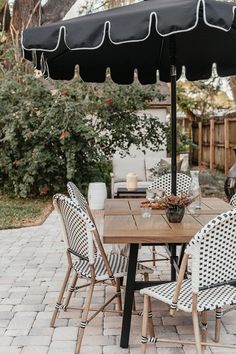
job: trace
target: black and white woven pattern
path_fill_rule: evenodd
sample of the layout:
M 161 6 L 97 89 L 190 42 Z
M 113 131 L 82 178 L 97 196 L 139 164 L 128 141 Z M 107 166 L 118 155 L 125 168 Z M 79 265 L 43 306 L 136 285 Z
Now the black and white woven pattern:
M 108 254 L 107 257 L 112 273 L 114 277 L 122 277 L 127 274 L 128 260 L 125 256 L 117 254 Z M 98 255 L 95 258 L 94 267 L 96 276 L 96 280 L 108 280 L 109 276 L 107 272 L 107 268 L 105 266 L 102 256 Z M 89 278 L 91 277 L 90 269 L 89 265 L 87 261 L 82 259 L 75 262 L 73 266 L 74 270 L 78 273 L 79 276 Z M 142 264 L 138 263 L 136 272 L 141 274 L 146 273 L 152 273 L 153 270 L 142 265 Z
M 205 310 L 212 310 L 226 306 L 236 304 L 236 287 L 228 285 L 217 287 L 199 291 L 198 296 L 197 310 L 201 312 Z M 164 284 L 150 287 L 141 290 L 140 293 L 142 294 L 146 294 L 154 298 L 162 301 L 168 304 L 172 307 L 172 301 L 176 285 L 176 282 L 172 282 Z M 192 287 L 191 280 L 183 280 L 178 301 L 176 308 L 183 311 L 188 312 L 192 312 Z
M 95 227 L 88 215 L 82 209 L 75 200 L 60 194 L 56 194 L 53 199 L 62 217 L 66 235 L 68 242 L 68 246 L 72 252 L 81 257 L 76 260 L 73 265 L 74 270 L 82 277 L 91 278 L 91 272 L 90 264 L 94 266 L 96 278 L 98 280 L 103 280 L 110 279 L 103 257 L 95 252 L 93 233 Z M 128 260 L 125 256 L 117 254 L 111 254 L 106 256 L 114 277 L 122 277 L 126 275 L 127 271 L 127 266 Z M 138 263 L 137 268 L 137 273 L 152 273 L 153 270 Z
M 82 209 L 85 213 L 87 212 L 87 208 L 88 204 L 85 198 L 76 185 L 72 182 L 68 182 L 67 185 L 67 187 L 68 193 L 71 199 L 75 199 L 78 202 Z
M 231 210 L 221 214 L 214 218 L 193 237 L 186 249 L 186 253 L 192 256 L 192 283 L 193 291 L 197 293 L 200 288 L 214 285 L 214 284 L 227 282 L 236 279 L 236 209 Z
M 236 193 L 235 193 L 230 200 L 230 204 L 234 207 L 236 207 Z
M 87 259 L 92 265 L 94 261 L 94 252 L 92 232 L 95 228 L 94 224 L 92 222 L 89 217 L 76 202 L 65 196 L 61 194 L 56 194 L 53 198 L 54 204 L 56 203 L 57 207 L 61 214 L 64 224 L 67 239 L 70 250 L 78 255 Z
M 218 309 L 228 305 L 236 304 L 236 287 L 226 283 L 236 279 L 236 209 L 232 210 L 221 214 L 212 220 L 194 236 L 187 247 L 185 252 L 192 257 L 192 278 L 182 282 L 181 288 L 177 304 L 173 304 L 172 301 L 176 285 L 176 282 L 173 282 L 147 288 L 141 290 L 141 294 L 146 294 L 162 301 L 168 304 L 172 307 L 189 312 L 192 310 L 192 294 L 197 292 L 198 298 L 197 311 Z
M 172 174 L 169 173 L 162 175 L 154 180 L 148 188 L 148 190 L 161 190 L 167 195 L 171 195 L 171 175 Z M 191 182 L 191 177 L 188 176 L 182 173 L 177 173 L 177 195 L 179 195 L 182 193 L 188 194 Z

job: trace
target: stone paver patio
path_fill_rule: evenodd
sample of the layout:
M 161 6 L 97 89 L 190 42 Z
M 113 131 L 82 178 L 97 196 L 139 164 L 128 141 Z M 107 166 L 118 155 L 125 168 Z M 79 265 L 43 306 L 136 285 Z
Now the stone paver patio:
M 48 327 L 53 307 L 64 276 L 66 260 L 64 254 L 64 244 L 61 240 L 60 224 L 57 216 L 54 211 L 41 226 L 0 231 L 1 252 L 0 298 L 0 353 L 7 354 L 74 354 L 77 329 L 80 319 L 80 311 L 73 309 L 63 312 L 57 320 L 55 329 Z M 139 352 L 139 347 L 141 331 L 141 317 L 133 317 L 129 349 L 120 349 L 119 344 L 119 339 L 121 323 L 121 317 L 115 313 L 109 312 L 103 315 L 101 314 L 87 326 L 80 354 L 135 354 Z M 174 318 L 169 316 L 167 305 L 154 303 L 154 321 L 156 332 L 166 337 L 172 338 L 193 339 L 192 332 L 191 315 L 178 312 Z M 236 313 L 232 311 L 223 317 L 222 333 L 221 337 L 223 341 L 231 344 L 236 343 Z M 168 345 L 150 345 L 147 353 L 170 354 L 191 354 L 196 352 L 193 346 Z M 97 287 L 96 294 L 93 302 L 94 306 L 103 303 L 107 293 L 112 290 L 109 286 L 105 289 L 102 285 Z M 166 262 L 159 262 L 154 276 L 164 277 L 168 276 L 168 270 Z M 80 291 L 71 301 L 71 307 L 82 306 L 85 293 Z M 210 341 L 214 331 L 214 313 L 209 316 L 208 332 Z M 232 349 L 212 348 L 206 350 L 206 353 L 233 353 Z M 136 308 L 142 308 L 142 297 L 137 293 L 136 298 Z

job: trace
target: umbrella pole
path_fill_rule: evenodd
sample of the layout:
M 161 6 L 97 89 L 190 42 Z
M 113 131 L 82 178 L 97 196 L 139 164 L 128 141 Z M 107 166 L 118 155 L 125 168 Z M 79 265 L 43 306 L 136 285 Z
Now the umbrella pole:
M 176 67 L 175 65 L 171 65 L 171 166 L 172 186 L 172 191 L 171 189 L 172 194 L 176 195 L 176 187 L 177 171 L 176 156 L 177 150 L 176 152 L 177 140 L 177 133 L 176 112 Z
M 171 70 L 170 74 L 171 78 L 171 183 L 172 181 L 171 188 L 171 193 L 176 196 L 177 188 L 176 184 L 177 178 L 176 151 L 177 142 L 177 138 L 176 107 L 176 66 L 175 64 L 171 64 L 170 70 Z M 174 267 L 174 263 L 176 260 L 176 246 L 177 245 L 173 244 L 170 246 L 171 258 L 171 280 L 174 281 L 176 280 L 176 272 Z M 172 48 L 173 50 L 172 54 L 174 54 L 175 54 L 175 50 L 174 44 Z M 172 59 L 176 57 L 173 55 L 172 58 Z

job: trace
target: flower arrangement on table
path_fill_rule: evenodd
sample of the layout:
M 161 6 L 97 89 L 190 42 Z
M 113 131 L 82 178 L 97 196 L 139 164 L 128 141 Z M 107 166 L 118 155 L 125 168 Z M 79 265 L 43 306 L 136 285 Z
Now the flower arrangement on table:
M 178 196 L 172 195 L 169 196 L 165 195 L 159 198 L 158 202 L 165 206 L 165 208 L 168 207 L 174 207 L 178 206 L 183 207 L 187 206 L 193 202 L 194 198 L 193 199 L 190 195 L 184 194 L 182 194 Z
M 156 198 L 152 201 L 146 201 L 141 203 L 141 208 L 143 207 L 147 207 L 151 208 L 155 210 L 164 210 L 166 211 L 166 215 L 169 221 L 172 222 L 181 222 L 185 212 L 185 206 L 187 206 L 192 203 L 195 198 L 193 198 L 189 195 L 183 193 L 183 194 L 177 196 L 173 195 L 164 195 L 160 197 Z
M 140 208 L 141 207 L 150 207 L 153 209 L 158 209 L 162 210 L 167 208 L 168 207 L 183 206 L 187 206 L 193 202 L 193 198 L 189 195 L 182 193 L 184 194 L 178 195 L 180 196 L 170 195 L 168 196 L 164 194 L 164 195 L 160 197 L 155 197 L 152 201 L 148 200 L 141 202 Z
M 182 194 L 179 196 L 172 195 L 168 196 L 164 196 L 161 198 L 161 202 L 165 205 L 165 208 L 166 216 L 169 222 L 174 223 L 180 223 L 182 220 L 184 216 L 185 212 L 185 206 L 187 206 L 192 203 L 194 199 L 190 196 L 185 194 Z

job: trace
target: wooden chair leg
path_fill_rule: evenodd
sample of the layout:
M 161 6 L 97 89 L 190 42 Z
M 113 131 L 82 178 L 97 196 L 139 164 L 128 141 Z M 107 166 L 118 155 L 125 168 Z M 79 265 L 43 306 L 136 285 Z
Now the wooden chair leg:
M 148 317 L 148 329 L 150 336 L 151 337 L 155 337 L 154 327 L 153 322 L 152 314 L 151 305 L 151 299 L 152 298 L 148 297 L 149 302 Z
M 196 307 L 197 299 L 193 299 L 193 302 L 192 307 L 193 307 L 192 311 L 193 327 L 195 339 L 196 350 L 196 354 L 202 354 L 202 350 L 201 339 L 199 326 L 198 315 Z
M 66 310 L 69 304 L 73 291 L 71 289 L 75 287 L 76 284 L 78 279 L 78 275 L 79 274 L 75 273 L 71 284 L 69 289 L 68 294 L 65 301 L 64 308 Z
M 89 310 L 93 294 L 94 289 L 94 285 L 95 285 L 93 281 L 91 281 L 91 283 L 87 290 L 86 300 L 85 302 L 84 309 L 82 315 L 82 317 L 78 334 L 78 336 L 76 348 L 76 354 L 79 354 L 81 347 L 83 337 L 86 325 L 87 325 L 87 320 L 89 312 Z
M 122 305 L 121 290 L 121 281 L 120 281 L 121 279 L 120 278 L 116 278 L 116 284 L 117 300 L 117 307 L 118 311 L 122 311 Z M 122 312 L 120 314 L 122 317 Z
M 62 305 L 62 301 L 67 284 L 69 279 L 72 268 L 69 264 L 61 289 L 58 298 L 57 303 L 54 310 L 51 320 L 50 325 L 50 327 L 54 327 L 55 321 L 59 311 Z
M 222 311 L 220 307 L 219 309 L 216 310 L 216 314 L 215 329 L 215 336 L 214 340 L 215 342 L 219 342 L 220 338 L 221 324 Z
M 155 337 L 154 327 L 153 322 L 152 316 L 151 313 L 152 315 L 151 303 L 151 299 L 152 298 L 148 297 L 149 301 L 148 318 L 148 327 L 149 333 L 151 337 Z M 144 279 L 146 282 L 149 281 L 149 275 L 148 273 L 144 273 Z
M 149 296 L 145 294 L 144 297 L 143 317 L 142 326 L 142 331 L 141 348 L 141 354 L 145 354 L 146 352 L 147 343 L 146 338 L 147 338 L 148 320 L 149 302 Z
M 201 314 L 201 332 L 202 342 L 207 342 L 207 311 L 203 311 Z M 203 352 L 206 348 L 205 346 L 203 347 L 202 345 Z

